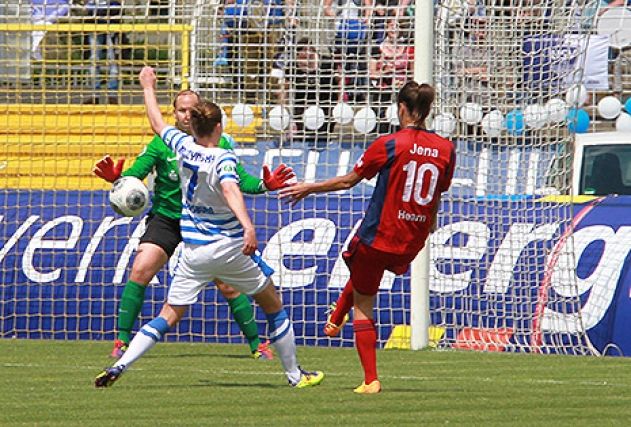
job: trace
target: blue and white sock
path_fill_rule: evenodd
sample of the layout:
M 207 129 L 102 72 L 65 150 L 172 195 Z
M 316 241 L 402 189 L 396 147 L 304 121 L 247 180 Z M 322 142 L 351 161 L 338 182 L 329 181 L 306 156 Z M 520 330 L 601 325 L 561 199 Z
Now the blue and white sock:
M 286 310 L 282 309 L 279 312 L 266 315 L 269 326 L 269 338 L 279 357 L 288 379 L 291 384 L 295 384 L 300 381 L 301 374 L 298 365 L 296 354 L 296 349 L 294 333 L 292 324 L 287 315 Z
M 113 365 L 116 367 L 123 366 L 127 369 L 146 352 L 152 348 L 164 335 L 169 330 L 169 326 L 166 320 L 162 317 L 158 317 L 144 325 L 131 341 L 127 350 L 119 360 Z

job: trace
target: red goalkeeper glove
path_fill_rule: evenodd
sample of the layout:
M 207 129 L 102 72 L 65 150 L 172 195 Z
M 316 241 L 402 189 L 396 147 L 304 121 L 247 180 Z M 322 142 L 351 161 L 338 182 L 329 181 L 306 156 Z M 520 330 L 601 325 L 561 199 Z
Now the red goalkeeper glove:
M 287 187 L 291 184 L 287 182 L 296 176 L 292 168 L 284 164 L 280 164 L 272 173 L 267 165 L 263 165 L 263 180 L 264 184 L 268 191 L 272 191 Z
M 123 158 L 119 159 L 115 165 L 114 162 L 110 156 L 106 155 L 104 158 L 97 162 L 92 172 L 97 176 L 111 183 L 117 180 L 121 175 L 125 159 Z

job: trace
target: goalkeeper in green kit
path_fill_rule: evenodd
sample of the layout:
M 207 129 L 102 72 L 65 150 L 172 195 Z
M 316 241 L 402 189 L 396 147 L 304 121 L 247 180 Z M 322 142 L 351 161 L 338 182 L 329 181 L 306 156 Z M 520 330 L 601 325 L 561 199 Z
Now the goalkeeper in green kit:
M 95 165 L 93 173 L 108 182 L 114 182 L 121 176 L 133 176 L 143 180 L 152 170 L 156 172 L 152 209 L 146 219 L 146 230 L 140 241 L 129 278 L 126 284 L 119 304 L 117 325 L 118 333 L 111 356 L 119 359 L 127 348 L 131 338 L 131 331 L 144 303 L 146 287 L 169 259 L 182 239 L 179 222 L 182 208 L 182 200 L 177 162 L 175 156 L 156 135 L 137 158 L 132 166 L 123 172 L 124 159 L 119 159 L 116 163 L 107 155 Z M 216 282 L 217 286 L 228 302 L 233 316 L 247 340 L 254 358 L 273 359 L 273 354 L 267 343 L 260 341 L 253 308 L 248 297 L 240 293 L 227 284 Z M 285 187 L 295 175 L 291 167 L 282 164 L 272 172 L 264 165 L 263 170 L 263 180 L 248 174 L 239 163 L 237 170 L 240 180 L 240 188 L 244 193 L 259 194 Z M 186 90 L 177 94 L 174 100 L 174 114 L 176 125 L 180 130 L 190 133 L 190 111 L 199 101 L 199 96 L 195 91 Z M 234 141 L 229 135 L 223 134 L 218 147 L 232 150 Z

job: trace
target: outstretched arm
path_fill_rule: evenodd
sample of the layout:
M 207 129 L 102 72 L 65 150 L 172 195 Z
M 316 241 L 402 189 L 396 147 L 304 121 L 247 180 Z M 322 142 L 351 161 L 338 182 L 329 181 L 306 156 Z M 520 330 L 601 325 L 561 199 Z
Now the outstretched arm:
M 294 204 L 308 195 L 314 193 L 328 192 L 332 191 L 345 190 L 353 187 L 363 179 L 362 177 L 353 170 L 345 175 L 331 178 L 322 182 L 310 183 L 301 183 L 290 186 L 279 191 L 281 198 L 290 198 Z
M 153 131 L 160 136 L 162 132 L 167 125 L 164 120 L 157 101 L 155 90 L 157 79 L 153 68 L 144 66 L 139 75 L 140 84 L 143 89 L 144 98 L 146 109 L 146 113 Z
M 261 179 L 248 173 L 239 161 L 236 166 L 236 172 L 239 177 L 239 186 L 242 192 L 248 194 L 261 194 L 267 191 L 274 191 L 289 185 L 289 181 L 295 178 L 295 174 L 290 166 L 283 164 L 280 165 L 272 172 L 267 165 L 263 165 L 263 178 Z M 222 134 L 218 147 L 230 150 L 234 150 L 236 145 L 235 141 L 229 134 Z
M 272 172 L 267 165 L 263 165 L 263 178 L 264 188 L 268 191 L 275 191 L 290 186 L 290 181 L 295 179 L 296 176 L 293 170 L 293 168 L 282 163 L 275 169 Z
M 279 165 L 274 171 L 270 171 L 269 167 L 266 165 L 263 166 L 263 178 L 261 179 L 249 174 L 245 169 L 241 163 L 238 163 L 236 169 L 240 181 L 239 185 L 242 192 L 248 194 L 261 194 L 270 191 L 274 191 L 289 186 L 289 181 L 296 177 L 291 167 L 284 164 Z
M 164 143 L 158 135 L 154 135 L 153 139 L 147 146 L 143 148 L 142 152 L 137 156 L 132 165 L 122 172 L 122 176 L 133 176 L 143 180 L 154 170 L 161 157 L 162 150 L 164 146 Z

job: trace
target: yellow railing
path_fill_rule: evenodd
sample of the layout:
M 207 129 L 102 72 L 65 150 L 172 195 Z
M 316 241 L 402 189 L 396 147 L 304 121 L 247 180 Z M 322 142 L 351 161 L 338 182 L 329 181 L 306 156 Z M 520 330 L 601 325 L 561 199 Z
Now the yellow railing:
M 124 157 L 128 159 L 127 167 L 153 137 L 143 105 L 92 105 L 88 106 L 72 104 L 0 104 L 0 188 L 23 189 L 71 190 L 106 190 L 110 185 L 94 177 L 91 171 L 95 162 L 107 153 L 115 158 Z M 241 143 L 251 143 L 255 141 L 256 128 L 261 126 L 261 111 L 255 108 L 255 120 L 246 128 L 238 126 L 229 119 L 224 131 L 231 134 Z M 166 121 L 173 122 L 172 107 L 163 106 L 162 112 Z M 231 116 L 231 106 L 223 106 L 227 116 Z
M 128 33 L 132 32 L 143 33 L 179 33 L 181 36 L 181 46 L 178 46 L 182 55 L 179 60 L 181 68 L 181 88 L 186 90 L 189 86 L 190 60 L 190 34 L 193 29 L 191 25 L 181 24 L 108 24 L 86 23 L 67 23 L 45 24 L 11 23 L 0 24 L 0 32 L 31 32 L 38 31 L 68 33 Z M 175 57 L 170 60 L 176 61 Z

